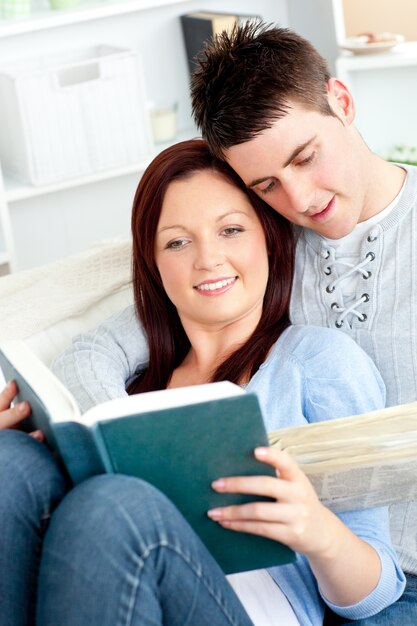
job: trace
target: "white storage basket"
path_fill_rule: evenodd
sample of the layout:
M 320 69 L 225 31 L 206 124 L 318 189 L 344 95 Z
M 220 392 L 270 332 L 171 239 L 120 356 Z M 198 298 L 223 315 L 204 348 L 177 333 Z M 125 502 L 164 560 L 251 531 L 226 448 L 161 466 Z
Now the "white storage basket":
M 0 158 L 4 171 L 21 180 L 37 185 L 46 184 L 140 161 L 151 154 L 152 144 L 141 67 L 136 52 L 104 45 L 15 63 L 0 67 Z

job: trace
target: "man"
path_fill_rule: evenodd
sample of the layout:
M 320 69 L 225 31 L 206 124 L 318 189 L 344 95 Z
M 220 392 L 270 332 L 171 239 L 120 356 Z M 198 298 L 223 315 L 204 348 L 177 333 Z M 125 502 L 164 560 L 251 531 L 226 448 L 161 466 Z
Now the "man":
M 293 322 L 335 327 L 352 336 L 373 359 L 381 372 L 387 387 L 387 405 L 417 400 L 417 300 L 416 296 L 417 252 L 415 237 L 417 214 L 417 169 L 386 162 L 371 152 L 354 126 L 355 108 L 351 94 L 341 82 L 330 76 L 327 65 L 310 43 L 289 30 L 248 24 L 236 29 L 231 36 L 223 34 L 208 48 L 195 73 L 192 83 L 192 102 L 195 119 L 212 151 L 226 160 L 252 190 L 298 227 L 299 235 L 291 314 Z M 83 337 L 57 364 L 57 372 L 80 398 L 84 388 L 89 388 L 87 402 L 106 400 L 114 392 L 103 389 L 106 376 L 121 387 L 147 359 L 142 337 L 131 311 L 127 311 L 94 333 Z M 408 587 L 402 599 L 378 615 L 359 622 L 364 625 L 401 623 L 405 626 L 417 623 L 417 504 L 392 507 L 391 518 L 393 541 L 408 577 Z M 92 349 L 96 351 L 99 373 L 90 368 Z M 141 349 L 135 346 L 131 336 L 136 332 Z M 100 348 L 100 338 L 105 337 L 106 347 Z

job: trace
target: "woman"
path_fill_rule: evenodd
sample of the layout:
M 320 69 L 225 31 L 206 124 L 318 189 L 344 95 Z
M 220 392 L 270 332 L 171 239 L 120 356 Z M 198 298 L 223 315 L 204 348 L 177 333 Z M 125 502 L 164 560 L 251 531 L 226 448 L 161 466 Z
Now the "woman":
M 358 618 L 377 612 L 399 596 L 405 584 L 390 544 L 386 511 L 381 509 L 350 513 L 337 517 L 320 504 L 307 478 L 286 454 L 264 448 L 254 451 L 258 459 L 275 467 L 278 477 L 221 477 L 211 485 L 216 491 L 248 493 L 272 497 L 274 501 L 208 511 L 212 520 L 230 529 L 264 535 L 283 542 L 299 552 L 297 563 L 268 570 L 226 578 L 173 505 L 152 487 L 135 478 L 120 476 L 98 476 L 71 490 L 54 513 L 45 538 L 39 578 L 37 625 L 126 624 L 277 624 L 322 624 L 325 603 L 345 617 Z M 201 140 L 180 143 L 159 155 L 144 174 L 136 193 L 132 221 L 134 244 L 134 283 L 136 308 L 149 342 L 149 364 L 129 386 L 130 393 L 228 379 L 258 394 L 268 429 L 366 411 L 383 406 L 383 384 L 372 363 L 358 347 L 341 333 L 309 327 L 291 327 L 288 315 L 294 253 L 291 227 L 246 188 L 228 166 L 212 157 Z

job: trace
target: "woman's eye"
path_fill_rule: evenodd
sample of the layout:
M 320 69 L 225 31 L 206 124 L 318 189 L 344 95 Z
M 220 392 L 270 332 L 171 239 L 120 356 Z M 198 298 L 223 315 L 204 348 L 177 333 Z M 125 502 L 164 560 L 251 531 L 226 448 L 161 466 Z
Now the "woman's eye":
M 186 245 L 187 241 L 188 240 L 182 239 L 178 240 L 175 240 L 170 242 L 166 245 L 166 249 L 168 249 L 177 250 L 182 248 Z
M 226 236 L 233 236 L 242 232 L 244 230 L 240 227 L 228 227 L 224 229 L 223 232 Z

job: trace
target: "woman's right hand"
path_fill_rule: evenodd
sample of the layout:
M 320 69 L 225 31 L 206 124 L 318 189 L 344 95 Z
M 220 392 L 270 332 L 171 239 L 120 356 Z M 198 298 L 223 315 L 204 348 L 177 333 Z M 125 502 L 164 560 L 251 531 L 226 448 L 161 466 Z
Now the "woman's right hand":
M 0 430 L 18 426 L 21 421 L 29 415 L 31 410 L 29 404 L 26 402 L 20 402 L 11 407 L 12 402 L 17 393 L 17 387 L 15 381 L 10 381 L 0 394 Z

